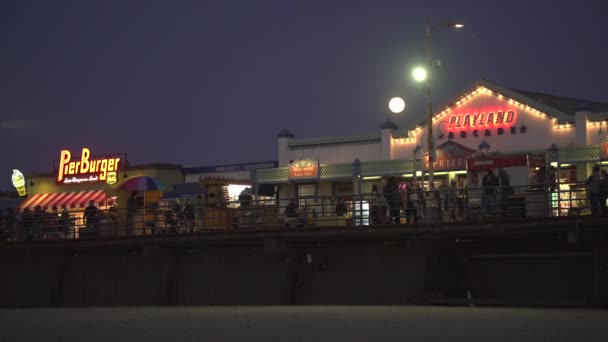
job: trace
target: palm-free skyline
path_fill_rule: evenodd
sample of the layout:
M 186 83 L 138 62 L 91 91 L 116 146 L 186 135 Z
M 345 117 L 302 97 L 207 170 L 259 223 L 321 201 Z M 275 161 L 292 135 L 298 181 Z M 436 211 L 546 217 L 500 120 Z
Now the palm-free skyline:
M 227 164 L 272 160 L 277 159 L 276 134 L 286 127 L 299 138 L 374 133 L 388 116 L 402 128 L 424 119 L 426 98 L 419 85 L 411 79 L 410 70 L 425 61 L 425 23 L 456 19 L 466 25 L 459 31 L 440 29 L 432 34 L 433 57 L 442 60 L 433 85 L 433 101 L 436 108 L 482 77 L 504 86 L 608 103 L 605 81 L 608 77 L 604 22 L 605 5 L 598 1 L 583 1 L 558 5 L 554 2 L 442 1 L 274 1 L 197 1 L 105 1 L 13 2 L 0 4 L 0 41 L 3 47 L 0 62 L 0 146 L 4 157 L 0 167 L 0 189 L 11 189 L 10 178 L 14 167 L 25 173 L 49 172 L 61 149 L 77 151 L 86 146 L 98 154 L 127 152 L 131 164 L 165 162 L 195 166 Z M 396 95 L 406 98 L 406 110 L 397 116 L 388 110 L 388 100 Z

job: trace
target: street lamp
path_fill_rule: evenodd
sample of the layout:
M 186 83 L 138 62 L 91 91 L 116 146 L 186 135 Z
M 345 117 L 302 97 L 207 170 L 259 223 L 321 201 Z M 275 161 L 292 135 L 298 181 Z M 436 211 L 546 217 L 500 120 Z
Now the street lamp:
M 358 198 L 358 207 L 356 201 L 354 202 L 353 215 L 353 226 L 363 225 L 362 192 L 361 188 L 362 186 L 362 164 L 358 157 L 352 162 L 353 168 L 353 180 L 354 186 L 357 190 Z
M 418 67 L 414 69 L 413 76 L 419 82 L 426 82 L 426 86 L 428 118 L 427 118 L 429 160 L 429 190 L 434 186 L 434 170 L 435 152 L 433 138 L 433 121 L 432 98 L 432 73 L 433 63 L 431 51 L 431 34 L 440 27 L 461 28 L 465 26 L 460 23 L 442 22 L 431 26 L 428 22 L 426 26 L 426 44 L 427 66 L 426 72 L 423 68 Z M 437 62 L 436 65 L 440 65 Z
M 422 150 L 422 146 L 418 145 L 414 148 L 413 153 L 413 169 L 414 181 L 416 185 L 418 181 L 417 178 L 417 157 L 421 154 Z
M 489 151 L 491 146 L 484 140 L 480 144 L 478 148 L 479 151 L 484 153 L 482 154 L 484 155 L 488 155 Z
M 560 176 L 561 172 L 560 165 L 560 155 L 559 148 L 554 142 L 548 149 L 549 154 L 551 161 L 551 167 L 555 162 L 557 169 L 557 176 L 555 176 L 556 184 L 556 188 L 555 186 L 557 197 L 557 216 L 560 216 L 561 206 L 560 199 L 561 201 L 560 194 Z M 551 169 L 550 172 L 554 172 Z

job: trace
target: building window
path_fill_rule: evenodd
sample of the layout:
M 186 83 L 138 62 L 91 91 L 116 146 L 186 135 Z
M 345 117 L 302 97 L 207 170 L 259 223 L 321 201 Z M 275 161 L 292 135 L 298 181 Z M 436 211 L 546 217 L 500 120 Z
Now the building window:
M 312 201 L 316 199 L 317 195 L 317 184 L 312 183 L 314 184 L 299 184 L 297 187 L 297 195 L 299 203 L 300 206 L 304 206 L 308 204 Z

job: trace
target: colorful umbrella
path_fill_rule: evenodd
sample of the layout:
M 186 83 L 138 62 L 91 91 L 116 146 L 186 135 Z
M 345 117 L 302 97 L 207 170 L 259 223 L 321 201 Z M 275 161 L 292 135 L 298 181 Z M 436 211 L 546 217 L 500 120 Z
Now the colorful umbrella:
M 139 176 L 128 180 L 121 185 L 120 188 L 125 190 L 132 191 L 164 191 L 167 187 L 163 182 L 158 179 L 152 177 L 146 176 Z

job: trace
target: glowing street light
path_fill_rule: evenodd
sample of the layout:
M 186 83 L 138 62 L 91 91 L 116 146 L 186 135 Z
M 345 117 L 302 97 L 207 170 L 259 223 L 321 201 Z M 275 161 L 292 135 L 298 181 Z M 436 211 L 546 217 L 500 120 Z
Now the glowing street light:
M 421 67 L 417 67 L 413 69 L 412 74 L 413 78 L 418 82 L 422 82 L 426 80 L 427 78 L 427 72 L 425 68 Z
M 429 161 L 429 168 L 428 172 L 429 176 L 429 190 L 432 190 L 434 186 L 434 171 L 435 151 L 433 137 L 433 122 L 432 99 L 432 70 L 433 66 L 438 64 L 433 63 L 431 51 L 431 33 L 440 27 L 461 28 L 465 26 L 460 23 L 441 22 L 441 23 L 431 26 L 428 22 L 426 26 L 426 45 L 427 65 L 427 69 L 420 67 L 414 68 L 413 75 L 415 80 L 426 83 L 427 105 L 427 113 L 428 117 L 427 121 Z

